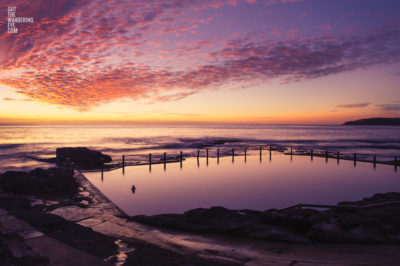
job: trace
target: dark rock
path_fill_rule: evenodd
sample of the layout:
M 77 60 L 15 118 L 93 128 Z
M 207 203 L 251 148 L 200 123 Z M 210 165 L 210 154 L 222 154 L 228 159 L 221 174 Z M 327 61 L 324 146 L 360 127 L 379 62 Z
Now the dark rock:
M 371 228 L 361 227 L 357 227 L 346 232 L 344 235 L 345 240 L 351 242 L 366 244 L 387 243 L 388 239 L 383 236 L 382 234 L 375 230 Z
M 165 227 L 174 229 L 200 233 L 211 233 L 224 234 L 232 236 L 272 241 L 290 242 L 303 243 L 308 241 L 306 238 L 283 228 L 279 228 L 263 223 L 260 217 L 261 212 L 244 210 L 240 211 L 231 210 L 221 207 L 213 207 L 209 209 L 201 208 L 191 210 L 186 212 L 182 215 L 176 214 L 169 214 L 150 216 L 136 216 L 129 218 L 135 221 L 161 227 Z
M 283 211 L 272 209 L 266 211 L 261 214 L 261 218 L 265 223 L 283 227 L 288 228 L 294 230 L 298 232 L 307 232 L 311 227 L 313 225 L 322 221 L 323 218 L 321 213 L 318 211 L 310 209 L 290 209 Z
M 316 240 L 322 242 L 342 242 L 343 238 L 344 230 L 335 224 L 323 223 L 318 223 L 320 224 L 315 224 L 310 230 L 308 233 L 308 237 L 313 240 Z
M 61 217 L 45 212 L 41 206 L 36 206 L 29 209 L 19 208 L 20 202 L 23 199 L 7 200 L 0 200 L 0 206 L 8 211 L 9 214 L 27 222 L 32 226 L 46 235 L 78 249 L 93 255 L 99 258 L 104 259 L 116 254 L 118 247 L 115 243 L 115 238 L 96 232 L 91 229 L 80 225 L 74 222 L 65 220 Z M 26 266 L 31 264 L 22 264 Z
M 370 204 L 376 204 L 383 203 L 391 201 L 400 201 L 400 193 L 398 192 L 388 192 L 386 193 L 379 193 L 375 194 L 371 197 L 367 198 L 365 198 L 359 201 L 349 202 L 339 202 L 338 205 L 353 205 L 362 206 Z
M 233 266 L 244 265 L 244 263 L 216 260 L 218 259 L 203 258 L 194 254 L 184 255 L 186 254 L 179 254 L 166 249 L 155 246 L 151 246 L 141 243 L 135 243 L 135 251 L 127 253 L 127 261 L 122 265 L 127 266 L 146 266 L 150 265 L 165 266 L 173 266 L 177 265 L 184 266 L 212 266 Z
M 74 148 L 70 147 L 65 148 L 56 148 L 56 157 L 57 163 L 64 164 L 69 163 L 73 163 L 74 167 L 82 169 L 98 169 L 104 166 L 104 163 L 108 163 L 112 161 L 111 157 L 100 152 L 83 147 L 76 147 Z
M 335 214 L 335 223 L 337 223 L 340 227 L 344 229 L 348 229 L 353 228 L 359 226 L 365 222 L 366 221 L 362 219 L 364 218 L 359 216 L 358 217 L 357 212 L 349 213 L 342 212 L 340 215 Z M 332 212 L 329 213 L 332 214 Z
M 4 173 L 0 181 L 0 186 L 7 192 L 12 192 L 18 194 L 42 194 L 65 193 L 74 193 L 78 190 L 78 185 L 71 172 L 60 168 L 43 169 L 37 168 L 37 169 L 27 172 L 9 171 Z
M 232 220 L 233 219 L 239 219 L 243 217 L 243 215 L 239 212 L 230 210 L 226 208 L 217 206 L 218 207 L 212 207 L 208 209 L 204 208 L 199 208 L 190 210 L 184 213 L 185 216 L 190 219 L 200 221 L 212 220 L 215 221 L 215 219 L 221 220 L 228 219 Z
M 26 172 L 12 171 L 6 171 L 8 172 L 4 173 L 0 181 L 0 187 L 7 192 L 12 192 L 20 194 L 24 193 L 26 191 L 30 190 L 30 186 L 26 183 L 30 182 L 26 180 L 30 179 L 29 174 Z
M 1 265 L 23 265 L 40 266 L 49 265 L 49 261 L 48 258 L 42 256 L 36 252 L 31 249 L 25 242 L 23 238 L 16 233 L 5 233 L 0 235 L 0 261 Z
M 400 244 L 400 234 L 396 234 L 394 235 L 389 235 L 388 237 L 391 242 L 398 244 Z
M 235 211 L 231 210 L 221 207 L 213 207 L 209 209 L 200 208 L 191 210 L 184 213 L 184 218 L 187 224 L 191 225 L 191 230 L 195 229 L 200 230 L 204 232 L 211 232 L 227 234 L 234 235 L 249 235 L 249 229 L 256 227 L 258 232 L 259 226 L 263 226 L 259 219 L 257 215 L 247 213 L 239 211 Z
M 272 226 L 264 226 L 256 227 L 252 226 L 254 227 L 247 228 L 243 231 L 241 235 L 247 237 L 247 238 L 263 240 L 276 242 L 297 243 L 309 243 L 310 241 L 305 237 L 301 235 L 286 229 Z
M 267 210 L 261 214 L 261 218 L 264 222 L 269 224 L 280 225 L 284 224 L 287 218 L 287 214 L 282 211 L 274 209 L 269 209 L 271 210 Z
M 281 210 L 271 209 L 263 212 L 247 210 L 230 210 L 222 207 L 200 208 L 188 211 L 183 214 L 172 214 L 149 216 L 134 216 L 129 219 L 155 226 L 200 233 L 214 233 L 245 238 L 273 241 L 304 243 L 309 239 L 321 242 L 342 243 L 400 243 L 400 193 L 392 192 L 391 193 L 377 194 L 372 197 L 356 202 L 345 202 L 341 205 L 356 205 L 360 207 L 352 207 L 334 208 L 323 211 L 319 211 L 311 209 L 294 208 Z
M 339 226 L 347 230 L 349 230 L 358 227 L 371 228 L 376 230 L 385 235 L 400 234 L 400 203 L 393 199 L 398 197 L 397 193 L 386 193 L 385 195 L 381 194 L 378 194 L 370 198 L 367 198 L 361 201 L 353 203 L 360 206 L 360 208 L 346 211 L 337 209 L 338 210 L 330 210 L 325 212 L 326 217 L 335 217 Z

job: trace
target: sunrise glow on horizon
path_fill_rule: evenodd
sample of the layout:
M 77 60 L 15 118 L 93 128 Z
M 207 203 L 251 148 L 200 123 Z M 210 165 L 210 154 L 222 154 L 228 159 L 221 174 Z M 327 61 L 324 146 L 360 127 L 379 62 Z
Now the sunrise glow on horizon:
M 400 6 L 399 1 L 353 0 L 217 0 L 197 1 L 177 0 L 157 1 L 99 0 L 56 1 L 46 0 L 16 1 L 0 0 L 0 123 L 81 123 L 190 122 L 300 124 L 339 124 L 349 120 L 371 117 L 400 117 L 400 20 L 398 13 Z M 15 7 L 16 17 L 33 18 L 28 22 L 15 24 L 18 32 L 9 34 L 7 7 Z

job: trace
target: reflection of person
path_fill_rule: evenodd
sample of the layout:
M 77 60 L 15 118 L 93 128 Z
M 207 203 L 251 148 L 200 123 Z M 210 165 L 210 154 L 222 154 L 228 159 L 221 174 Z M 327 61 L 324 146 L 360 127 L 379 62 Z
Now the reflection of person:
M 135 185 L 132 185 L 131 190 L 133 194 L 135 193 L 136 189 Z

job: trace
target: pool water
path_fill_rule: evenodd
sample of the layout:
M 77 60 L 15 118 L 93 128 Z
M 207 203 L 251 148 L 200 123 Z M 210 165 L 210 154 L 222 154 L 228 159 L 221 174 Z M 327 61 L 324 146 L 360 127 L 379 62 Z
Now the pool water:
M 246 209 L 265 210 L 271 208 L 284 208 L 298 203 L 335 204 L 341 201 L 359 200 L 377 193 L 400 191 L 400 175 L 393 166 L 385 165 L 377 165 L 375 170 L 372 163 L 357 162 L 356 167 L 352 161 L 341 160 L 339 165 L 335 159 L 330 159 L 326 163 L 325 158 L 298 156 L 292 158 L 283 154 L 273 154 L 272 158 L 267 157 L 261 159 L 256 155 L 248 156 L 245 161 L 244 156 L 219 158 L 219 163 L 216 158 L 209 158 L 208 165 L 206 158 L 189 158 L 183 162 L 181 167 L 180 163 L 158 164 L 152 164 L 151 169 L 146 165 L 125 167 L 124 172 L 120 169 L 104 172 L 102 177 L 100 172 L 83 173 L 87 178 L 111 200 L 129 215 L 149 215 L 167 213 L 182 213 L 190 209 L 202 207 L 207 208 L 214 206 L 221 206 L 232 209 Z M 133 184 L 137 190 L 132 191 Z

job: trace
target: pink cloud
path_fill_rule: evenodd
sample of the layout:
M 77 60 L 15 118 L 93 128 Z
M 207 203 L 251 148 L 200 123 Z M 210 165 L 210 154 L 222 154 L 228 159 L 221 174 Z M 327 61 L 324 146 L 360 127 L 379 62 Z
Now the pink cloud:
M 119 99 L 128 98 L 134 100 L 163 101 L 177 100 L 207 89 L 217 89 L 222 85 L 242 86 L 244 82 L 260 82 L 271 79 L 281 79 L 287 81 L 305 80 L 384 63 L 400 62 L 400 33 L 398 29 L 388 29 L 350 37 L 310 38 L 295 39 L 297 32 L 293 31 L 292 39 L 281 41 L 262 39 L 255 40 L 249 37 L 215 40 L 203 38 L 196 31 L 203 22 L 193 16 L 188 20 L 187 13 L 216 8 L 226 5 L 235 6 L 236 1 L 159 1 L 138 1 L 110 0 L 105 6 L 93 1 L 68 1 L 36 0 L 25 6 L 22 0 L 18 9 L 21 15 L 34 16 L 37 23 L 24 26 L 19 34 L 11 35 L 3 32 L 0 36 L 0 53 L 8 55 L 0 58 L 0 82 L 15 88 L 17 92 L 33 100 L 69 107 L 82 111 Z M 192 37 L 183 41 L 175 39 L 175 34 L 188 34 Z M 281 3 L 294 1 L 275 1 Z M 6 25 L 1 22 L 0 29 Z
M 318 26 L 318 29 L 326 31 L 329 31 L 333 29 L 333 27 L 331 25 L 327 24 L 322 24 Z
M 304 1 L 302 0 L 268 0 L 266 4 L 269 5 L 275 5 L 285 3 L 294 3 Z

